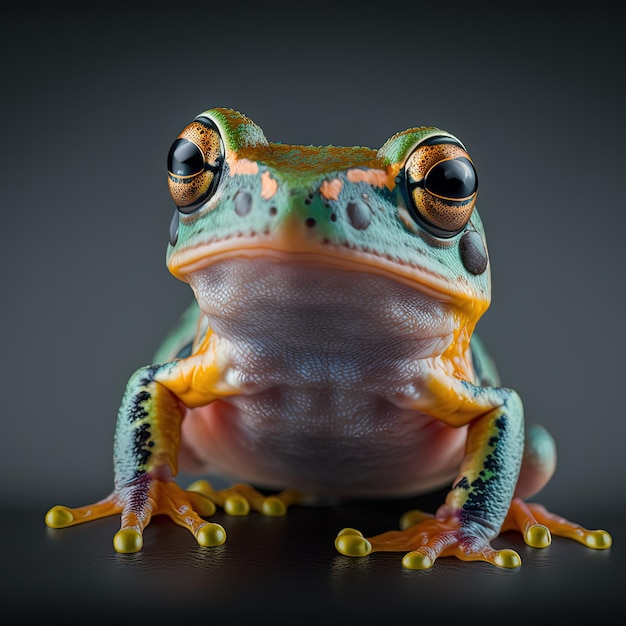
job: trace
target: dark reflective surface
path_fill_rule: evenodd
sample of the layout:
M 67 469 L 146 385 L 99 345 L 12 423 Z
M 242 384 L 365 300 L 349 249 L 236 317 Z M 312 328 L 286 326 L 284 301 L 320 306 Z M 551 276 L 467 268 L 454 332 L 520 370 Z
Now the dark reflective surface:
M 547 550 L 528 549 L 517 534 L 508 532 L 494 542 L 497 547 L 512 547 L 520 553 L 524 565 L 517 570 L 503 570 L 481 563 L 464 563 L 453 558 L 439 559 L 432 570 L 419 572 L 403 570 L 400 553 L 379 553 L 361 559 L 341 556 L 332 546 L 338 529 L 351 525 L 368 534 L 395 527 L 400 514 L 416 504 L 414 500 L 379 503 L 357 502 L 334 507 L 293 507 L 286 518 L 269 518 L 256 514 L 237 519 L 218 512 L 212 519 L 223 524 L 228 534 L 227 544 L 217 548 L 199 548 L 189 533 L 161 516 L 155 518 L 146 531 L 143 551 L 134 555 L 117 555 L 111 541 L 120 524 L 116 517 L 64 530 L 48 530 L 42 521 L 46 510 L 2 513 L 4 582 L 0 599 L 4 614 L 55 617 L 71 623 L 97 618 L 119 622 L 120 617 L 157 622 L 193 618 L 231 623 L 257 619 L 296 624 L 304 619 L 355 619 L 360 623 L 391 623 L 398 619 L 438 618 L 467 618 L 470 623 L 503 623 L 525 616 L 537 623 L 556 617 L 598 618 L 621 606 L 626 562 L 621 540 L 626 530 L 626 514 L 592 513 L 613 536 L 615 545 L 608 551 L 596 551 L 557 537 Z M 419 507 L 430 510 L 439 496 L 418 501 Z

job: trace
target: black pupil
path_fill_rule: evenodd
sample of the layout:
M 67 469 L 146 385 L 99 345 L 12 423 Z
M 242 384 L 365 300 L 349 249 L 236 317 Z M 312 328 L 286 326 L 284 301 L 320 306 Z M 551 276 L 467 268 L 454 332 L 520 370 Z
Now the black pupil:
M 170 149 L 168 156 L 168 171 L 176 176 L 189 176 L 200 172 L 204 170 L 204 158 L 200 150 L 195 144 L 184 138 L 180 138 L 175 141 Z
M 435 195 L 446 198 L 457 199 L 462 199 L 467 198 L 477 191 L 477 175 L 471 162 L 466 157 L 459 157 L 454 159 L 443 161 L 434 166 L 428 173 L 425 182 L 426 189 Z

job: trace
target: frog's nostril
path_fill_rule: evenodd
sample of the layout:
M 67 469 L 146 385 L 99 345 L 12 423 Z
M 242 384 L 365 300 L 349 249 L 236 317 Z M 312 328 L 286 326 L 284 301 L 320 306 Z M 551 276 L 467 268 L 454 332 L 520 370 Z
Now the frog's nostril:
M 251 211 L 252 205 L 252 197 L 250 193 L 243 191 L 238 191 L 234 199 L 234 210 L 236 214 L 242 217 L 246 216 Z
M 346 207 L 346 213 L 349 220 L 353 227 L 358 230 L 365 230 L 369 225 L 371 217 L 371 213 L 368 206 L 364 202 L 357 200 L 348 203 Z

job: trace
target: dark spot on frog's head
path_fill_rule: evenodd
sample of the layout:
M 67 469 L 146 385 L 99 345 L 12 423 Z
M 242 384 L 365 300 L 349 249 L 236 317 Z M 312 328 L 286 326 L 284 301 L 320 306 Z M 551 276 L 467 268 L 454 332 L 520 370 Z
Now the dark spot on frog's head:
M 346 207 L 346 214 L 352 226 L 358 230 L 363 230 L 368 227 L 371 219 L 371 213 L 368 206 L 362 200 L 356 200 L 348 203 Z
M 487 252 L 482 237 L 478 232 L 473 230 L 468 230 L 462 237 L 459 243 L 459 250 L 463 264 L 468 271 L 475 275 L 480 275 L 486 270 L 488 262 Z
M 314 218 L 310 217 L 306 219 L 306 226 L 310 228 L 314 227 L 316 223 L 316 221 Z
M 234 198 L 234 209 L 235 213 L 241 217 L 243 217 L 250 213 L 252 206 L 252 197 L 250 193 L 246 191 L 238 191 Z

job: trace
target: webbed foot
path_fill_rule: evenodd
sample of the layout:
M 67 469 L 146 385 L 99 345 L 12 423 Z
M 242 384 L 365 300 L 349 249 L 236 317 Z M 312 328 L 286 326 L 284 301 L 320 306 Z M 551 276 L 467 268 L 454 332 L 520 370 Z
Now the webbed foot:
M 364 556 L 374 552 L 391 551 L 406 552 L 401 562 L 405 568 L 413 570 L 423 570 L 431 568 L 438 557 L 453 556 L 465 561 L 484 561 L 503 568 L 515 568 L 521 566 L 521 559 L 517 552 L 509 549 L 495 550 L 484 537 L 461 526 L 456 519 L 438 520 L 433 516 L 417 511 L 413 511 L 403 516 L 405 527 L 400 530 L 389 531 L 366 539 L 359 531 L 352 529 L 343 529 L 336 538 L 335 545 L 339 552 L 348 556 Z
M 336 538 L 335 545 L 339 552 L 347 556 L 364 556 L 376 552 L 391 551 L 406 552 L 401 563 L 405 568 L 416 570 L 430 569 L 438 557 L 453 556 L 465 561 L 484 561 L 502 568 L 515 568 L 521 566 L 521 559 L 518 553 L 510 549 L 495 550 L 486 538 L 470 526 L 462 527 L 454 515 L 448 519 L 438 519 L 434 516 L 417 510 L 406 512 L 401 518 L 399 529 L 366 538 L 359 531 L 349 528 L 343 529 Z M 518 498 L 514 498 L 500 531 L 515 530 L 521 532 L 526 543 L 532 547 L 540 548 L 550 546 L 552 535 L 567 537 L 594 549 L 605 549 L 610 547 L 612 542 L 611 534 L 603 530 L 590 530 L 548 511 L 542 505 L 526 503 Z
M 45 521 L 50 528 L 64 528 L 117 514 L 121 514 L 121 526 L 113 540 L 115 550 L 120 553 L 135 553 L 143 548 L 143 532 L 153 515 L 166 514 L 177 524 L 188 529 L 194 536 L 199 545 L 209 547 L 223 544 L 226 539 L 226 532 L 220 524 L 209 522 L 201 518 L 212 516 L 216 511 L 216 505 L 222 507 L 227 514 L 239 516 L 248 514 L 251 509 L 270 516 L 284 515 L 288 507 L 300 499 L 300 493 L 293 491 L 284 491 L 275 495 L 266 496 L 247 485 L 239 484 L 227 489 L 217 491 L 205 480 L 196 481 L 185 490 L 172 481 L 166 482 L 152 479 L 146 474 L 138 479 L 113 492 L 106 498 L 93 504 L 75 508 L 54 505 L 46 514 Z
M 209 499 L 196 492 L 183 490 L 174 482 L 165 482 L 152 479 L 145 475 L 115 491 L 106 498 L 93 504 L 75 508 L 60 506 L 53 507 L 46 513 L 45 522 L 50 528 L 64 528 L 117 514 L 121 514 L 121 528 L 114 536 L 113 544 L 116 551 L 120 553 L 135 553 L 143 548 L 143 531 L 150 521 L 153 515 L 166 514 L 177 524 L 186 528 L 193 534 L 199 545 L 206 546 L 221 545 L 227 539 L 223 526 L 201 519 L 214 514 L 216 510 L 215 504 Z

